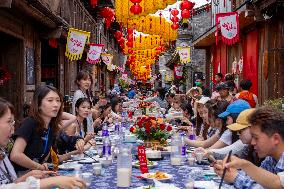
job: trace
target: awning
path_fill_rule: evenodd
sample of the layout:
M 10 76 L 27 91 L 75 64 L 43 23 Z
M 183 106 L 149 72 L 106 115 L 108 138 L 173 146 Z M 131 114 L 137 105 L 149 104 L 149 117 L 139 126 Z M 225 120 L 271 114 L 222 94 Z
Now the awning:
M 213 26 L 207 31 L 201 35 L 194 41 L 193 40 L 192 46 L 194 46 L 196 48 L 205 48 L 209 46 L 210 46 L 216 42 L 215 34 L 216 30 L 216 26 Z M 247 5 L 243 5 L 239 10 L 236 11 L 240 14 L 239 15 L 240 29 L 242 29 L 251 24 L 254 22 L 254 18 L 252 17 L 246 17 L 246 13 L 245 12 L 247 9 Z

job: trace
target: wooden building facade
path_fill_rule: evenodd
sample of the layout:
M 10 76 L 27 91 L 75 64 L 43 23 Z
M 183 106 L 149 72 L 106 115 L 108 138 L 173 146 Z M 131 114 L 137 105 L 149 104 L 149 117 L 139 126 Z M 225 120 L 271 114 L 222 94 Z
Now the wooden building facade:
M 239 12 L 240 38 L 239 42 L 231 46 L 228 46 L 220 41 L 216 46 L 215 34 L 216 30 L 215 21 L 212 20 L 212 28 L 194 40 L 194 47 L 206 49 L 207 53 L 206 69 L 210 76 L 206 79 L 213 80 L 215 74 L 219 72 L 224 74 L 233 72 L 235 62 L 239 62 L 241 58 L 243 61 L 243 67 L 242 72 L 237 71 L 235 74 L 237 85 L 243 79 L 250 79 L 253 83 L 252 92 L 258 95 L 260 103 L 263 103 L 265 100 L 270 99 L 279 98 L 284 96 L 283 85 L 284 87 L 284 65 L 281 59 L 284 55 L 283 45 L 284 46 L 283 38 L 284 32 L 284 5 L 283 1 L 264 1 L 260 0 L 256 1 L 240 0 L 235 0 L 226 5 L 232 8 L 227 7 L 225 12 L 234 11 Z M 218 1 L 212 1 L 212 10 L 213 10 L 215 5 L 213 3 Z M 216 6 L 225 6 L 220 4 Z M 216 11 L 221 9 L 215 8 Z
M 108 44 L 108 48 L 114 53 L 118 53 L 113 43 L 109 43 L 111 37 L 105 34 L 103 24 L 100 19 L 96 20 L 94 18 L 86 8 L 82 1 L 78 0 L 13 0 L 10 7 L 1 7 L 5 6 L 5 2 L 0 1 L 0 67 L 8 71 L 11 75 L 11 79 L 0 85 L 0 96 L 5 98 L 14 104 L 17 110 L 16 117 L 20 119 L 23 115 L 23 106 L 30 103 L 32 98 L 33 93 L 36 87 L 44 83 L 57 87 L 63 95 L 72 95 L 76 88 L 74 81 L 77 73 L 79 69 L 87 68 L 91 70 L 96 69 L 96 72 L 93 72 L 95 81 L 98 87 L 94 89 L 100 91 L 99 84 L 106 84 L 107 76 L 107 72 L 103 65 L 96 68 L 92 68 L 92 66 L 86 64 L 83 60 L 70 62 L 65 56 L 66 41 L 68 28 L 71 27 L 91 32 L 91 42 Z M 104 85 L 105 91 L 108 86 Z

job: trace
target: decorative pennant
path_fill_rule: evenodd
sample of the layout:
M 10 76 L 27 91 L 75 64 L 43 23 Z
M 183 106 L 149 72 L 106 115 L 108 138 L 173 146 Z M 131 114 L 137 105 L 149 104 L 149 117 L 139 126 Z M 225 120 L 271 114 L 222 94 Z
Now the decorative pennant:
M 88 32 L 80 30 L 74 28 L 70 28 L 68 34 L 65 56 L 71 60 L 77 60 L 81 59 L 86 42 L 89 42 L 90 32 Z
M 190 61 L 190 47 L 177 47 L 178 52 L 180 57 L 180 62 L 184 64 L 189 63 Z
M 107 65 L 108 65 L 112 63 L 113 55 L 111 54 L 102 53 L 101 55 L 102 59 L 103 62 Z
M 99 62 L 100 60 L 100 56 L 102 52 L 102 49 L 104 45 L 102 44 L 98 44 L 90 43 L 90 48 L 87 55 L 87 60 L 90 64 L 94 64 Z
M 183 66 L 181 65 L 176 65 L 175 64 L 174 69 L 175 78 L 180 79 L 182 78 L 183 74 Z
M 220 25 L 222 38 L 222 41 L 228 45 L 232 45 L 236 43 L 239 39 L 239 16 L 237 12 L 231 12 L 227 13 L 220 13 L 216 14 L 216 34 L 217 32 L 216 41 L 217 44 L 218 40 L 218 25 Z

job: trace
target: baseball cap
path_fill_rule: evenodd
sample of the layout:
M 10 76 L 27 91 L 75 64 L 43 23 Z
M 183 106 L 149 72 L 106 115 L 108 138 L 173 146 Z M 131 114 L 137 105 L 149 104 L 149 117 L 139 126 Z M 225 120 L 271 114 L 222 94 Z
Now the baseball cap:
M 255 111 L 255 108 L 250 108 L 252 109 L 247 109 L 241 112 L 237 118 L 235 123 L 231 124 L 226 127 L 233 131 L 237 131 L 241 130 L 250 126 L 250 125 L 247 119 L 250 114 Z
M 230 87 L 227 82 L 224 82 L 220 83 L 220 84 L 216 86 L 216 90 L 218 91 L 222 89 L 230 89 Z
M 237 100 L 232 103 L 227 107 L 226 111 L 218 115 L 219 118 L 224 118 L 230 115 L 231 114 L 238 114 L 247 109 L 250 109 L 251 108 L 248 102 L 244 100 L 238 99 L 240 100 Z
M 200 103 L 204 105 L 204 104 L 210 100 L 210 98 L 208 97 L 202 96 L 200 100 L 199 100 L 195 102 Z

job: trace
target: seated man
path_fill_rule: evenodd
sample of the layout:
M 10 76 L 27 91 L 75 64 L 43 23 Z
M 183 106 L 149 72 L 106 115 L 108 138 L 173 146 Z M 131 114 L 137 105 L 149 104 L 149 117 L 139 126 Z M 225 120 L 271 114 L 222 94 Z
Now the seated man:
M 244 189 L 249 188 L 282 188 L 284 185 L 283 181 L 284 163 L 284 112 L 278 112 L 275 110 L 267 107 L 263 107 L 258 109 L 250 115 L 248 120 L 251 125 L 250 131 L 252 136 L 251 146 L 253 144 L 254 149 L 257 154 L 259 158 L 265 158 L 261 164 L 260 168 L 255 166 L 251 163 L 245 160 L 240 159 L 232 156 L 231 162 L 225 164 L 226 158 L 221 162 L 219 161 L 214 167 L 215 171 L 218 175 L 222 175 L 224 168 L 227 167 L 228 169 L 225 176 L 225 180 L 228 182 L 233 183 L 236 188 L 240 188 Z M 242 169 L 239 172 L 238 169 Z

